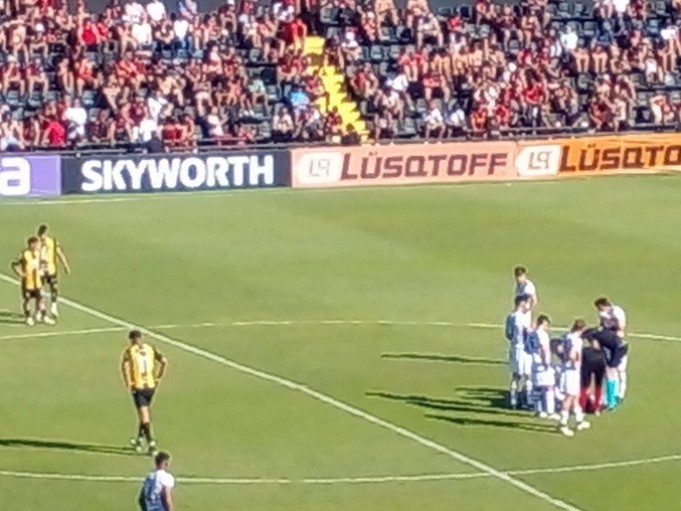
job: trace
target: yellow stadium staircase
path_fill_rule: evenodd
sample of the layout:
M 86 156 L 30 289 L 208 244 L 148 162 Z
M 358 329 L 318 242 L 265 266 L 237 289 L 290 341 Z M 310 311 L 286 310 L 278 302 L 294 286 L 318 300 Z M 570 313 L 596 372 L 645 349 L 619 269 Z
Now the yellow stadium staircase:
M 324 38 L 316 36 L 308 36 L 305 41 L 305 55 L 310 57 L 311 64 L 308 69 L 314 73 L 319 73 L 325 89 L 329 95 L 328 105 L 325 97 L 317 100 L 317 105 L 323 114 L 336 107 L 343 121 L 343 132 L 348 124 L 353 124 L 364 142 L 368 137 L 368 130 L 357 103 L 352 98 L 346 86 L 344 73 L 335 65 L 323 66 Z

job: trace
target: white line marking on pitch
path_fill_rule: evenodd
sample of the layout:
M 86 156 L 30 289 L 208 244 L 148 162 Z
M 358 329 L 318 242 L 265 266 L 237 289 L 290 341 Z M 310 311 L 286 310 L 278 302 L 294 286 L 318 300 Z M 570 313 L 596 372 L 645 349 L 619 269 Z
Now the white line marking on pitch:
M 281 377 L 247 366 L 213 353 L 144 328 L 138 327 L 149 336 L 159 341 L 185 351 L 218 363 L 252 376 L 275 383 L 287 388 L 300 392 L 340 410 L 362 419 L 452 458 L 511 485 L 520 490 L 565 511 L 581 511 L 580 509 L 564 501 L 554 497 L 536 488 L 485 463 L 454 450 L 402 427 L 368 413 L 360 409 L 303 385 Z M 69 299 L 63 297 L 62 301 L 65 305 L 118 326 L 129 328 L 136 328 L 132 323 L 115 317 Z M 14 285 L 18 284 L 15 280 L 1 273 L 0 279 Z
M 452 473 L 388 476 L 342 477 L 338 478 L 303 478 L 299 479 L 279 478 L 224 478 L 202 477 L 178 477 L 178 482 L 185 484 L 251 485 L 327 485 L 350 484 L 378 484 L 389 483 L 443 481 L 450 480 L 464 480 L 493 477 L 490 473 L 480 472 L 472 473 Z M 573 472 L 592 471 L 656 464 L 681 460 L 681 455 L 669 455 L 658 457 L 616 462 L 567 466 L 547 468 L 524 469 L 505 471 L 509 476 L 569 473 Z M 140 477 L 52 473 L 0 470 L 0 477 L 7 477 L 33 479 L 96 482 L 140 482 Z
M 320 325 L 370 325 L 448 327 L 492 329 L 503 329 L 502 325 L 498 325 L 490 323 L 459 323 L 444 321 L 415 321 L 371 320 L 261 320 L 225 322 L 205 322 L 190 324 L 165 324 L 149 326 L 148 329 L 153 330 L 230 327 L 275 326 Z M 21 334 L 12 334 L 0 336 L 0 341 L 7 340 L 38 338 L 44 338 L 74 335 L 82 335 L 123 331 L 127 327 L 107 327 L 105 328 L 95 328 L 67 331 L 36 332 Z M 658 341 L 681 342 L 681 337 L 647 333 L 627 333 L 629 337 Z

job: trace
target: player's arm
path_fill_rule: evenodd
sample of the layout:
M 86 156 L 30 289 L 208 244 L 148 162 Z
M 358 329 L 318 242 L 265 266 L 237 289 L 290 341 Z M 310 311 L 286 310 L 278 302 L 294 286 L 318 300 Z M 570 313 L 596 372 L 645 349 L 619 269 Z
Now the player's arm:
M 10 263 L 10 267 L 14 273 L 22 279 L 26 277 L 26 276 L 23 270 L 22 259 L 20 258 L 16 260 L 14 260 Z
M 121 364 L 120 368 L 123 381 L 126 387 L 128 388 L 132 387 L 132 381 L 130 371 L 130 355 L 127 349 L 122 356 Z
M 138 503 L 141 510 L 142 511 L 147 511 L 146 500 L 145 502 L 144 491 L 144 486 L 143 486 L 140 491 L 138 499 Z
M 168 366 L 168 359 L 161 353 L 156 350 L 154 355 L 155 359 L 158 364 L 158 372 L 156 376 L 156 380 L 161 380 L 165 374 Z
M 172 498 L 172 490 L 170 486 L 163 486 L 161 497 L 162 501 L 163 501 L 165 510 L 170 511 L 174 511 L 174 504 Z
M 61 263 L 64 268 L 66 273 L 68 274 L 72 271 L 71 270 L 68 260 L 61 246 L 62 245 L 57 245 L 56 248 L 56 252 L 59 263 Z

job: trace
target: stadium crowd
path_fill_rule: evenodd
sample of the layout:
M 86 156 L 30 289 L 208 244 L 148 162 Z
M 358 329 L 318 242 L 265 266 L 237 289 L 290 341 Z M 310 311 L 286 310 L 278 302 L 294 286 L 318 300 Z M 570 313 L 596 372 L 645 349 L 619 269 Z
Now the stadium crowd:
M 597 0 L 591 12 L 584 3 L 522 0 L 518 6 L 479 0 L 468 6 L 431 11 L 426 0 L 408 0 L 405 10 L 398 10 L 392 0 L 332 0 L 325 4 L 316 0 L 228 1 L 215 12 L 202 15 L 192 0 L 181 3 L 178 12 L 168 12 L 161 0 L 113 0 L 101 14 L 90 13 L 82 0 L 71 14 L 60 0 L 6 0 L 0 4 L 2 23 L 0 30 L 0 150 L 89 146 L 135 146 L 189 150 L 206 141 L 224 146 L 269 141 L 338 141 L 347 130 L 338 111 L 321 109 L 317 100 L 327 97 L 320 75 L 310 72 L 303 41 L 309 33 L 325 37 L 324 61 L 338 65 L 347 75 L 347 83 L 375 139 L 402 137 L 491 137 L 517 130 L 566 129 L 572 128 L 610 131 L 678 125 L 681 118 L 681 80 L 678 66 L 681 43 L 681 1 Z

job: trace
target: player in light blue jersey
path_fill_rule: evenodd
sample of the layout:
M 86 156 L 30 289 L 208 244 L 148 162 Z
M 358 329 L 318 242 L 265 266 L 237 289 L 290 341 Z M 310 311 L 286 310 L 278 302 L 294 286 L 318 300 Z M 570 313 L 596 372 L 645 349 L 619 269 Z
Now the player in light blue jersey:
M 549 332 L 551 323 L 550 318 L 545 315 L 539 315 L 535 329 L 526 336 L 526 351 L 532 356 L 533 364 L 533 379 L 535 399 L 535 410 L 538 417 L 556 420 L 560 418 L 555 412 L 555 373 L 551 364 L 551 352 Z
M 529 309 L 529 297 L 522 295 L 516 297 L 514 301 L 514 310 L 507 316 L 505 324 L 505 335 L 509 343 L 509 366 L 511 374 L 510 381 L 510 408 L 517 408 L 519 404 L 519 391 L 521 391 L 526 403 L 531 403 L 532 385 L 531 373 L 532 361 L 530 356 L 525 351 L 525 337 L 531 328 L 531 313 Z
M 144 480 L 143 486 L 140 492 L 138 502 L 142 511 L 176 511 L 172 498 L 172 490 L 175 484 L 174 478 L 168 471 L 170 460 L 170 455 L 165 452 L 159 452 L 155 457 L 155 470 L 149 473 Z
M 562 342 L 558 345 L 557 354 L 561 361 L 560 389 L 564 397 L 560 416 L 559 431 L 566 436 L 570 437 L 574 436 L 574 432 L 569 426 L 570 412 L 575 416 L 575 429 L 579 431 L 590 428 L 590 424 L 584 420 L 584 414 L 579 401 L 581 386 L 581 369 L 583 342 L 582 335 L 586 328 L 586 322 L 578 318 L 574 323 L 570 331 L 562 338 Z

